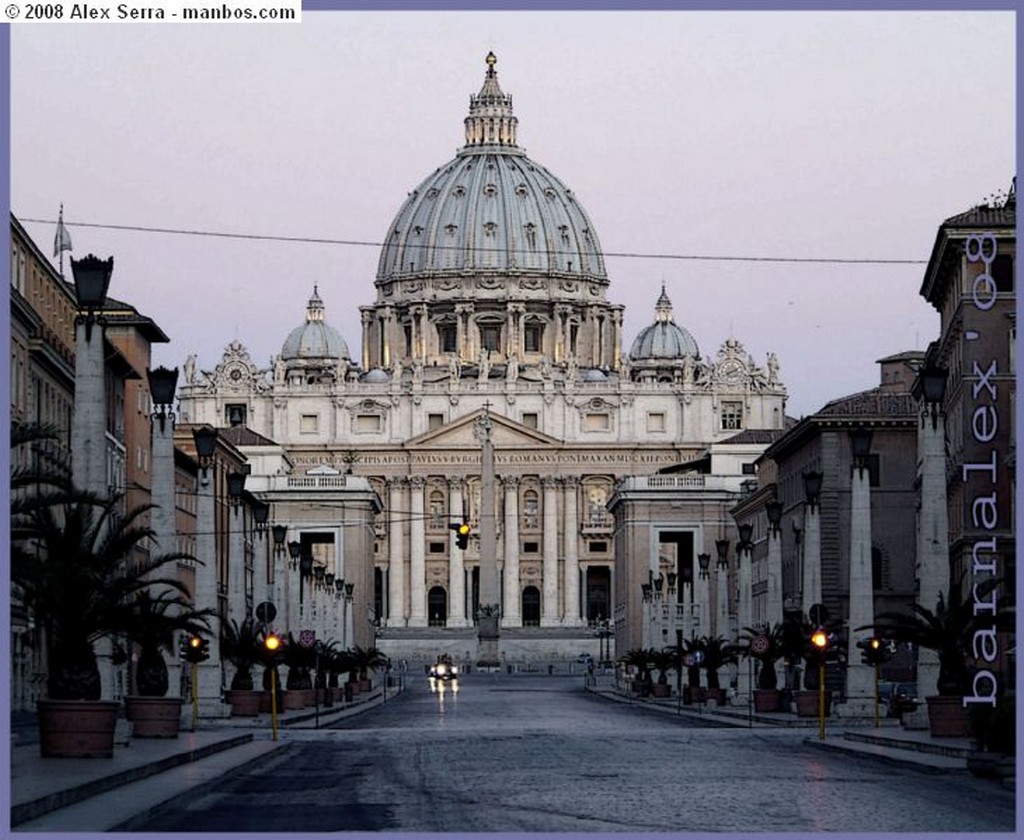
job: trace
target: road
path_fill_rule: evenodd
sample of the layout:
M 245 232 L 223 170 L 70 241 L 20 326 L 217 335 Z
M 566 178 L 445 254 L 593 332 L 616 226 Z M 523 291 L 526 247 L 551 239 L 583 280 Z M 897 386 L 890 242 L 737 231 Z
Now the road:
M 578 678 L 473 674 L 463 679 L 457 692 L 431 693 L 425 677 L 412 678 L 405 693 L 382 708 L 328 730 L 289 733 L 289 748 L 266 762 L 165 806 L 133 831 L 316 832 L 320 831 L 453 832 L 856 832 L 1013 831 L 1013 793 L 965 774 L 936 775 L 804 746 L 803 731 L 709 727 L 585 694 Z

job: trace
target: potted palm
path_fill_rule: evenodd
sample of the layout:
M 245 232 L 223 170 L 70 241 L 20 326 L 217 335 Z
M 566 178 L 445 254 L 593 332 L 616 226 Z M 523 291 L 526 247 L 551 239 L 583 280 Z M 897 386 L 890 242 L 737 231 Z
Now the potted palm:
M 314 704 L 313 694 L 312 672 L 315 662 L 315 652 L 313 648 L 300 645 L 290 632 L 284 651 L 283 660 L 288 669 L 285 686 L 284 709 L 296 709 Z
M 155 577 L 161 566 L 190 555 L 168 554 L 129 564 L 126 559 L 140 542 L 152 538 L 153 532 L 139 521 L 150 506 L 139 506 L 122 515 L 119 495 L 105 499 L 79 492 L 56 502 L 23 506 L 12 515 L 11 581 L 13 602 L 33 615 L 45 638 L 47 698 L 38 702 L 41 752 L 45 756 L 111 756 L 118 703 L 101 700 L 101 678 L 95 647 L 97 641 L 127 629 L 126 608 L 138 593 L 150 587 L 179 587 L 177 580 Z
M 701 650 L 703 654 L 700 666 L 706 673 L 707 690 L 706 699 L 715 701 L 718 706 L 725 705 L 725 691 L 721 688 L 718 670 L 726 665 L 736 663 L 737 657 L 735 648 L 723 637 L 714 637 L 706 636 L 701 639 Z
M 208 617 L 213 614 L 212 610 L 195 611 L 184 597 L 184 587 L 179 584 L 175 587 L 163 586 L 154 597 L 152 587 L 137 592 L 134 599 L 126 605 L 118 628 L 123 636 L 139 646 L 135 674 L 136 695 L 125 696 L 126 717 L 133 723 L 133 737 L 178 737 L 182 700 L 180 696 L 168 696 L 169 674 L 163 651 L 173 652 L 173 642 L 177 630 L 191 634 L 209 631 Z
M 657 671 L 657 680 L 652 684 L 651 691 L 653 697 L 669 697 L 671 693 L 671 688 L 668 682 L 667 672 L 676 664 L 676 655 L 672 647 L 660 651 L 653 648 L 647 651 L 648 662 L 653 670 Z
M 649 650 L 639 648 L 628 651 L 619 658 L 619 662 L 635 673 L 635 677 L 632 687 L 637 696 L 647 696 L 651 690 L 650 661 Z
M 387 664 L 388 659 L 380 650 L 374 647 L 366 649 L 356 646 L 352 649 L 353 659 L 352 665 L 358 673 L 359 690 L 364 692 L 372 690 L 372 680 L 369 675 L 373 672 Z
M 925 698 L 928 705 L 930 732 L 935 737 L 967 737 L 970 733 L 970 718 L 961 698 L 970 692 L 970 674 L 968 666 L 968 653 L 977 624 L 972 599 L 961 598 L 961 581 L 951 586 L 948 602 L 940 592 L 934 611 L 920 604 L 913 604 L 908 612 L 891 611 L 878 614 L 875 624 L 856 629 L 871 629 L 898 642 L 909 642 L 919 647 L 936 651 L 939 661 L 938 694 Z M 1001 584 L 999 579 L 991 579 L 975 587 L 974 600 L 982 600 Z
M 225 693 L 225 698 L 232 708 L 231 716 L 253 717 L 259 714 L 261 692 L 255 689 L 252 670 L 261 661 L 263 644 L 259 626 L 252 616 L 247 616 L 240 625 L 234 619 L 222 623 L 220 645 L 220 655 L 233 665 L 235 670 L 229 689 Z
M 747 643 L 741 650 L 742 655 L 755 658 L 761 664 L 758 675 L 757 688 L 753 690 L 754 709 L 758 712 L 773 712 L 779 710 L 780 694 L 777 687 L 776 664 L 783 654 L 782 624 L 776 624 L 773 628 L 767 624 L 760 624 L 753 627 L 744 628 L 745 635 L 741 638 Z
M 683 701 L 687 703 L 705 703 L 707 696 L 706 689 L 700 685 L 701 663 L 704 657 L 704 640 L 693 634 L 690 639 L 684 642 L 684 649 L 685 655 L 684 660 L 687 670 L 687 684 L 684 691 Z

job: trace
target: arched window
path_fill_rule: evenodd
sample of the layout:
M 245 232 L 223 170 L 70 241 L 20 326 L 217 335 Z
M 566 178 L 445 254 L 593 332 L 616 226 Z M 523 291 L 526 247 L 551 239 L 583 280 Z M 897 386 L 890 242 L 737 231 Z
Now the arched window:
M 447 595 L 445 589 L 439 586 L 435 586 L 430 589 L 428 593 L 428 620 L 429 626 L 436 627 L 442 627 L 446 626 L 447 616 Z
M 523 496 L 523 522 L 522 524 L 524 529 L 535 529 L 539 528 L 539 498 L 538 493 L 534 490 L 526 490 Z
M 447 515 L 445 509 L 445 497 L 443 492 L 439 490 L 432 490 L 429 497 L 430 523 L 431 529 L 442 529 L 446 528 L 447 520 Z

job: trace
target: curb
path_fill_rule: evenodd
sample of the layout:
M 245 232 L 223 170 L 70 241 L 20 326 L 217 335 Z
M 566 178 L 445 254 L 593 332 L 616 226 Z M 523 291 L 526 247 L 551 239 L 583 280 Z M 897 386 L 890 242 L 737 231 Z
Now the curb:
M 869 745 L 858 746 L 852 743 L 844 743 L 838 740 L 820 740 L 812 738 L 805 738 L 802 743 L 807 746 L 881 762 L 894 766 L 913 769 L 926 774 L 967 774 L 966 765 L 956 766 L 946 763 L 956 760 L 941 756 L 936 756 L 930 761 L 924 758 L 925 753 L 915 750 L 905 750 L 893 747 L 880 747 L 874 750 L 868 749 Z M 897 752 L 909 752 L 915 755 L 898 755 Z
M 11 826 L 13 827 L 51 812 L 83 801 L 94 796 L 149 777 L 181 765 L 189 763 L 252 741 L 255 735 L 249 732 L 193 749 L 175 753 L 159 760 L 88 781 L 11 807 Z

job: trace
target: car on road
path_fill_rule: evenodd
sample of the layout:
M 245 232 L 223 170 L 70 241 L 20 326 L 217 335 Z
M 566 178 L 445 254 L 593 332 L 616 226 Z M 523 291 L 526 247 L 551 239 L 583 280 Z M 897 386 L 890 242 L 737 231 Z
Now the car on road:
M 443 654 L 438 656 L 436 662 L 430 667 L 429 676 L 434 679 L 438 679 L 446 681 L 458 679 L 458 670 L 452 660 L 451 656 Z
M 901 717 L 904 713 L 912 711 L 922 702 L 918 697 L 917 684 L 912 682 L 880 682 L 878 687 L 879 695 L 879 701 L 885 709 L 888 717 Z

